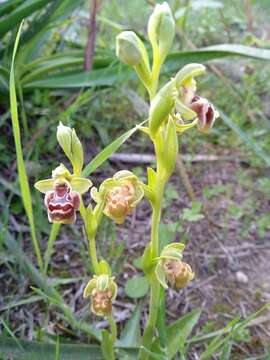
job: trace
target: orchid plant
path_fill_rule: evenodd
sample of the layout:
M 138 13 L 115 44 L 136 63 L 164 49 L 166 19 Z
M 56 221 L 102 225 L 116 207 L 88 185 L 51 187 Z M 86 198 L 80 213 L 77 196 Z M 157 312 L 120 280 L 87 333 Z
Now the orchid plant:
M 103 216 L 107 216 L 117 224 L 121 225 L 144 197 L 148 199 L 152 207 L 151 237 L 141 259 L 142 268 L 150 284 L 150 300 L 148 321 L 143 333 L 139 355 L 140 360 L 150 359 L 154 344 L 158 338 L 157 321 L 161 292 L 161 288 L 173 287 L 179 289 L 186 287 L 195 275 L 189 264 L 183 262 L 184 243 L 172 243 L 161 249 L 159 239 L 159 226 L 165 186 L 174 170 L 179 146 L 179 135 L 194 127 L 203 133 L 208 132 L 218 115 L 213 106 L 208 100 L 197 95 L 195 78 L 205 72 L 205 67 L 200 64 L 190 64 L 183 67 L 163 86 L 159 87 L 160 71 L 172 45 L 175 33 L 175 23 L 167 2 L 157 4 L 148 22 L 148 36 L 152 49 L 152 65 L 145 45 L 133 31 L 124 31 L 116 37 L 116 54 L 120 61 L 129 66 L 133 67 L 149 95 L 150 107 L 147 125 L 138 127 L 154 145 L 156 160 L 156 168 L 147 168 L 148 179 L 146 185 L 131 172 L 126 170 L 119 171 L 111 178 L 105 180 L 98 189 L 92 186 L 92 182 L 82 176 L 84 157 L 83 148 L 75 130 L 60 123 L 57 130 L 57 140 L 72 165 L 73 174 L 61 163 L 52 173 L 52 179 L 38 181 L 34 187 L 46 195 L 44 201 L 47 209 L 49 222 L 68 224 L 76 222 L 76 212 L 79 212 L 84 223 L 85 232 L 89 241 L 89 253 L 92 264 L 93 275 L 85 287 L 83 296 L 91 301 L 91 311 L 97 316 L 107 317 L 111 331 L 103 330 L 102 350 L 105 359 L 111 360 L 115 359 L 114 348 L 117 337 L 117 329 L 113 315 L 113 301 L 117 295 L 117 280 L 113 275 L 109 264 L 96 252 L 96 235 Z M 91 188 L 91 202 L 86 205 L 81 196 Z

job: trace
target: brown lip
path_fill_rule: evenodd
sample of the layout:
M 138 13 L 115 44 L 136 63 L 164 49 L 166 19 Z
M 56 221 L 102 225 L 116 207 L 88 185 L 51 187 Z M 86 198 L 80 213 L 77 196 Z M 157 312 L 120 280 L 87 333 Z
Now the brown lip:
M 60 210 L 60 211 L 65 212 L 70 211 L 68 210 L 73 210 L 74 207 L 73 206 L 71 203 L 67 203 L 63 205 L 61 204 L 54 204 L 50 203 L 48 206 L 49 211 L 52 212 Z

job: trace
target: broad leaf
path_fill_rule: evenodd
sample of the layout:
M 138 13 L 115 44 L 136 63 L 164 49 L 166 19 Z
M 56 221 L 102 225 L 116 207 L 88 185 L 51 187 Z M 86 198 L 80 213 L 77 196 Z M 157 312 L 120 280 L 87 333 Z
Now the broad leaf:
M 142 311 L 141 305 L 137 305 L 130 319 L 126 323 L 122 333 L 121 336 L 120 340 L 117 342 L 117 346 L 124 347 L 130 347 L 139 346 L 140 338 L 141 337 L 140 332 L 140 323 L 141 309 Z
M 168 353 L 169 358 L 172 359 L 176 355 L 179 350 L 182 356 L 185 350 L 186 341 L 188 337 L 191 333 L 194 327 L 197 323 L 200 317 L 201 311 L 200 309 L 196 309 L 191 312 L 185 315 L 170 325 L 169 325 L 167 329 Z
M 53 0 L 26 0 L 7 16 L 3 19 L 1 20 L 0 25 L 0 37 L 3 37 L 3 35 L 12 29 L 24 19 L 24 18 L 38 10 L 44 7 L 50 2 Z
M 147 278 L 143 276 L 134 276 L 126 282 L 125 287 L 125 291 L 128 296 L 132 298 L 139 298 L 144 297 L 147 293 L 149 289 L 149 284 Z
M 43 359 L 50 360 L 55 360 L 56 348 L 57 344 L 51 344 L 34 341 L 26 341 L 17 339 L 21 347 L 18 346 L 17 342 L 13 339 L 5 337 L 0 337 L 1 358 L 4 357 L 4 359 L 23 360 L 39 360 Z M 64 360 L 75 360 L 73 359 L 82 360 L 104 360 L 99 346 L 93 345 L 69 344 L 63 344 L 59 343 L 59 359 Z

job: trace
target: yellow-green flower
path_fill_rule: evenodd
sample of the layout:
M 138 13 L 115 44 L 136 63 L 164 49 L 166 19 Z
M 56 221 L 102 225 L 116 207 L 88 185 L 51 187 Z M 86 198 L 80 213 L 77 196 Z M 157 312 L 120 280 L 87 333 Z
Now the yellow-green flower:
M 36 182 L 34 186 L 36 189 L 45 194 L 44 202 L 47 209 L 49 222 L 59 222 L 65 224 L 75 223 L 76 217 L 76 212 L 79 208 L 80 204 L 80 195 L 87 191 L 91 186 L 92 184 L 90 180 L 72 175 L 65 166 L 62 164 L 52 171 L 52 178 Z
M 133 173 L 129 171 L 124 170 L 118 172 L 111 178 L 107 179 L 102 183 L 98 193 L 96 189 L 92 189 L 91 194 L 94 200 L 97 202 L 101 201 L 103 198 L 105 201 L 104 214 L 109 217 L 113 219 L 117 224 L 123 223 L 127 215 L 130 214 L 143 197 L 144 193 L 142 185 L 138 179 Z
M 114 281 L 114 277 L 105 274 L 97 276 L 97 274 L 89 281 L 84 290 L 83 297 L 86 298 L 91 297 L 91 310 L 95 315 L 100 316 L 109 316 L 112 312 L 112 301 L 116 298 L 117 292 L 117 286 Z
M 158 280 L 165 289 L 168 289 L 168 284 L 173 287 L 178 288 L 182 288 L 186 287 L 195 275 L 190 266 L 186 263 L 182 261 L 184 247 L 184 244 L 178 243 L 173 243 L 166 246 L 162 251 L 157 263 L 155 271 Z

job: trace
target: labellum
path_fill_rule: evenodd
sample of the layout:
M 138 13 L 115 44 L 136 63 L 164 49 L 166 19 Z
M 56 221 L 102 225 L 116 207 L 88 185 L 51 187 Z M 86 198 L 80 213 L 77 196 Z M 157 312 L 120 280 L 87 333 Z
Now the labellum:
M 70 224 L 75 222 L 76 218 L 76 212 L 79 208 L 80 202 L 80 196 L 78 192 L 70 190 L 72 189 L 67 182 L 56 182 L 52 191 L 48 191 L 45 196 L 44 202 L 48 212 L 48 218 L 50 222 L 59 222 L 65 224 Z

